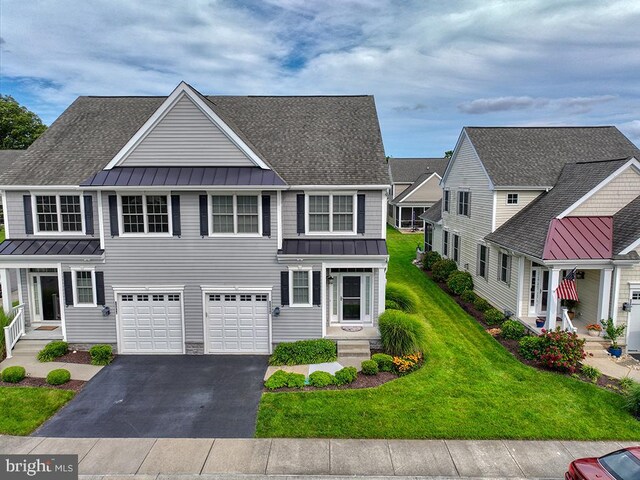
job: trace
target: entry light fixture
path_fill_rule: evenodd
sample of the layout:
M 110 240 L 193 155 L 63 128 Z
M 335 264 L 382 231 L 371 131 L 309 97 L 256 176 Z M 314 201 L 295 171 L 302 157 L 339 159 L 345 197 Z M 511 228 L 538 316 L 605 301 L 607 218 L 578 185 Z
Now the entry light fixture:
M 622 310 L 626 312 L 630 312 L 632 310 L 632 306 L 631 303 L 627 302 L 624 302 L 622 306 Z
M 334 279 L 334 277 L 333 276 L 329 276 L 328 279 L 328 281 L 329 285 L 333 285 Z

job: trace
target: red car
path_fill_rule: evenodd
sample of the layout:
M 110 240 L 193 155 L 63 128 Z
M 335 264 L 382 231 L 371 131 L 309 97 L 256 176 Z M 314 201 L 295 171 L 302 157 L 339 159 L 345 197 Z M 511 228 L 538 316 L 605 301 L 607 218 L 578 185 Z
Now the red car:
M 619 450 L 598 458 L 593 457 L 580 459 L 573 461 L 569 466 L 569 470 L 565 474 L 565 480 L 640 480 L 640 446 L 638 447 L 631 447 Z

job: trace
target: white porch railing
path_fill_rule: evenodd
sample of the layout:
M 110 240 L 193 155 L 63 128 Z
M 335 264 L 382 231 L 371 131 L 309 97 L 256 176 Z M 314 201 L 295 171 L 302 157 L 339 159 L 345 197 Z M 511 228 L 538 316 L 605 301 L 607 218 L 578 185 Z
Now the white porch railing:
M 13 319 L 10 324 L 4 328 L 6 352 L 6 357 L 11 359 L 12 355 L 11 351 L 21 336 L 25 334 L 25 327 L 24 304 L 20 304 L 10 310 L 9 317 Z
M 565 331 L 569 331 L 573 333 L 577 333 L 577 329 L 573 324 L 568 314 L 568 310 L 565 306 L 562 309 L 562 330 Z

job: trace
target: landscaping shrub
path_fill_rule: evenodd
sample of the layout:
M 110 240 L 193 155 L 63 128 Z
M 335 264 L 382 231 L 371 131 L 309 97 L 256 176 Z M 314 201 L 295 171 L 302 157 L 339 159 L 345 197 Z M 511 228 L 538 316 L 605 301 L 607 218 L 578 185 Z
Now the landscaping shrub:
M 626 392 L 630 390 L 636 383 L 632 379 L 628 377 L 623 377 L 625 378 L 620 379 L 620 388 L 624 391 Z
M 293 342 L 287 342 L 278 344 L 269 360 L 269 365 L 294 365 L 332 362 L 337 360 L 336 344 L 332 341 L 327 339 L 318 339 L 316 340 L 305 340 Z
M 378 374 L 379 370 L 379 368 L 377 362 L 373 360 L 366 360 L 361 363 L 361 365 L 362 373 L 366 375 L 374 375 Z
M 110 345 L 102 344 L 92 346 L 89 351 L 91 358 L 91 365 L 106 365 L 110 364 L 113 359 L 112 347 Z
M 411 354 L 393 358 L 394 368 L 400 376 L 410 373 L 418 368 L 422 359 L 422 354 L 419 352 Z
M 427 333 L 426 326 L 423 320 L 416 316 L 395 310 L 386 310 L 379 318 L 379 329 L 381 337 L 381 341 L 384 351 L 392 355 L 400 356 L 415 352 L 424 350 L 427 343 Z
M 292 388 L 302 388 L 304 387 L 306 378 L 304 374 L 294 373 L 290 373 L 288 374 L 287 383 L 287 387 Z
M 357 377 L 357 371 L 355 367 L 344 367 L 343 369 L 339 370 L 335 373 L 335 381 L 336 385 L 345 385 L 353 382 Z
M 442 259 L 441 255 L 436 251 L 429 251 L 424 253 L 423 257 L 422 262 L 423 269 L 427 270 L 431 270 L 434 263 Z
M 411 313 L 415 313 L 418 309 L 419 299 L 412 289 L 404 285 L 393 283 L 389 283 L 386 287 L 386 301 L 392 301 L 398 306 L 400 310 Z
M 597 383 L 598 379 L 601 377 L 602 373 L 596 368 L 592 366 L 588 365 L 582 365 L 581 369 L 581 373 L 588 378 L 594 383 Z
M 443 282 L 447 280 L 451 274 L 457 270 L 457 265 L 455 261 L 451 259 L 442 259 L 435 262 L 432 266 L 433 279 L 438 282 Z
M 517 340 L 521 339 L 525 334 L 525 327 L 521 323 L 516 320 L 505 320 L 501 327 L 501 333 L 502 337 L 506 339 Z
M 466 290 L 460 294 L 460 299 L 465 302 L 467 303 L 474 304 L 477 298 L 478 298 L 474 291 L 472 290 Z
M 65 369 L 56 369 L 51 371 L 50 371 L 46 378 L 46 382 L 51 385 L 61 385 L 66 383 L 71 380 L 71 375 L 69 371 Z
M 488 301 L 476 295 L 476 299 L 474 302 L 474 307 L 479 311 L 483 313 L 493 307 L 488 303 Z
M 23 380 L 26 375 L 26 371 L 24 367 L 18 366 L 13 366 L 5 368 L 2 372 L 2 381 L 9 383 L 17 383 Z
M 265 387 L 272 390 L 285 387 L 287 384 L 289 376 L 289 373 L 282 370 L 278 370 L 269 377 L 264 383 Z
M 5 350 L 5 344 L 4 327 L 8 326 L 11 323 L 12 319 L 9 315 L 5 314 L 4 310 L 0 307 L 0 360 L 4 358 L 6 353 Z
M 539 354 L 539 352 L 542 346 L 542 342 L 541 337 L 537 336 L 526 336 L 521 338 L 519 342 L 519 352 L 525 359 L 530 360 L 535 360 Z
M 402 309 L 395 301 L 391 300 L 385 300 L 385 310 L 389 309 L 398 310 L 402 310 Z
M 578 338 L 577 334 L 563 331 L 558 327 L 555 331 L 545 332 L 539 336 L 540 340 L 540 347 L 538 354 L 534 360 L 540 364 L 552 369 L 565 372 L 575 373 L 581 361 L 585 358 L 584 347 L 585 340 Z
M 489 325 L 501 325 L 505 318 L 504 313 L 497 309 L 492 307 L 484 312 L 484 318 L 485 322 Z
M 636 383 L 630 387 L 627 391 L 625 395 L 625 406 L 632 414 L 636 416 L 640 416 L 640 384 Z
M 335 377 L 327 372 L 320 371 L 316 371 L 311 373 L 309 377 L 309 385 L 316 387 L 324 387 L 335 384 Z
M 58 357 L 65 355 L 68 351 L 68 343 L 63 341 L 54 341 L 47 344 L 37 355 L 37 359 L 42 362 L 49 362 L 54 360 Z
M 466 291 L 473 291 L 473 281 L 472 277 L 470 273 L 465 271 L 456 271 L 451 273 L 447 280 L 447 286 L 454 294 L 459 295 Z
M 379 353 L 372 355 L 371 359 L 377 363 L 379 371 L 386 372 L 392 372 L 394 368 L 393 357 L 390 355 Z

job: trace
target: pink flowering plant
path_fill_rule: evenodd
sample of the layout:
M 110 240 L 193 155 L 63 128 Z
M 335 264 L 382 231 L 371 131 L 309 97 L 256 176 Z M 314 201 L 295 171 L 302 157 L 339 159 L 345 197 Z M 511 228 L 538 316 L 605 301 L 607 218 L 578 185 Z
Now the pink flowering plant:
M 543 330 L 543 334 L 538 337 L 538 341 L 534 353 L 534 360 L 538 363 L 552 369 L 564 372 L 574 373 L 578 370 L 580 362 L 584 359 L 586 355 L 584 349 L 585 340 L 578 338 L 577 333 L 562 331 L 559 327 L 554 331 L 549 331 Z

